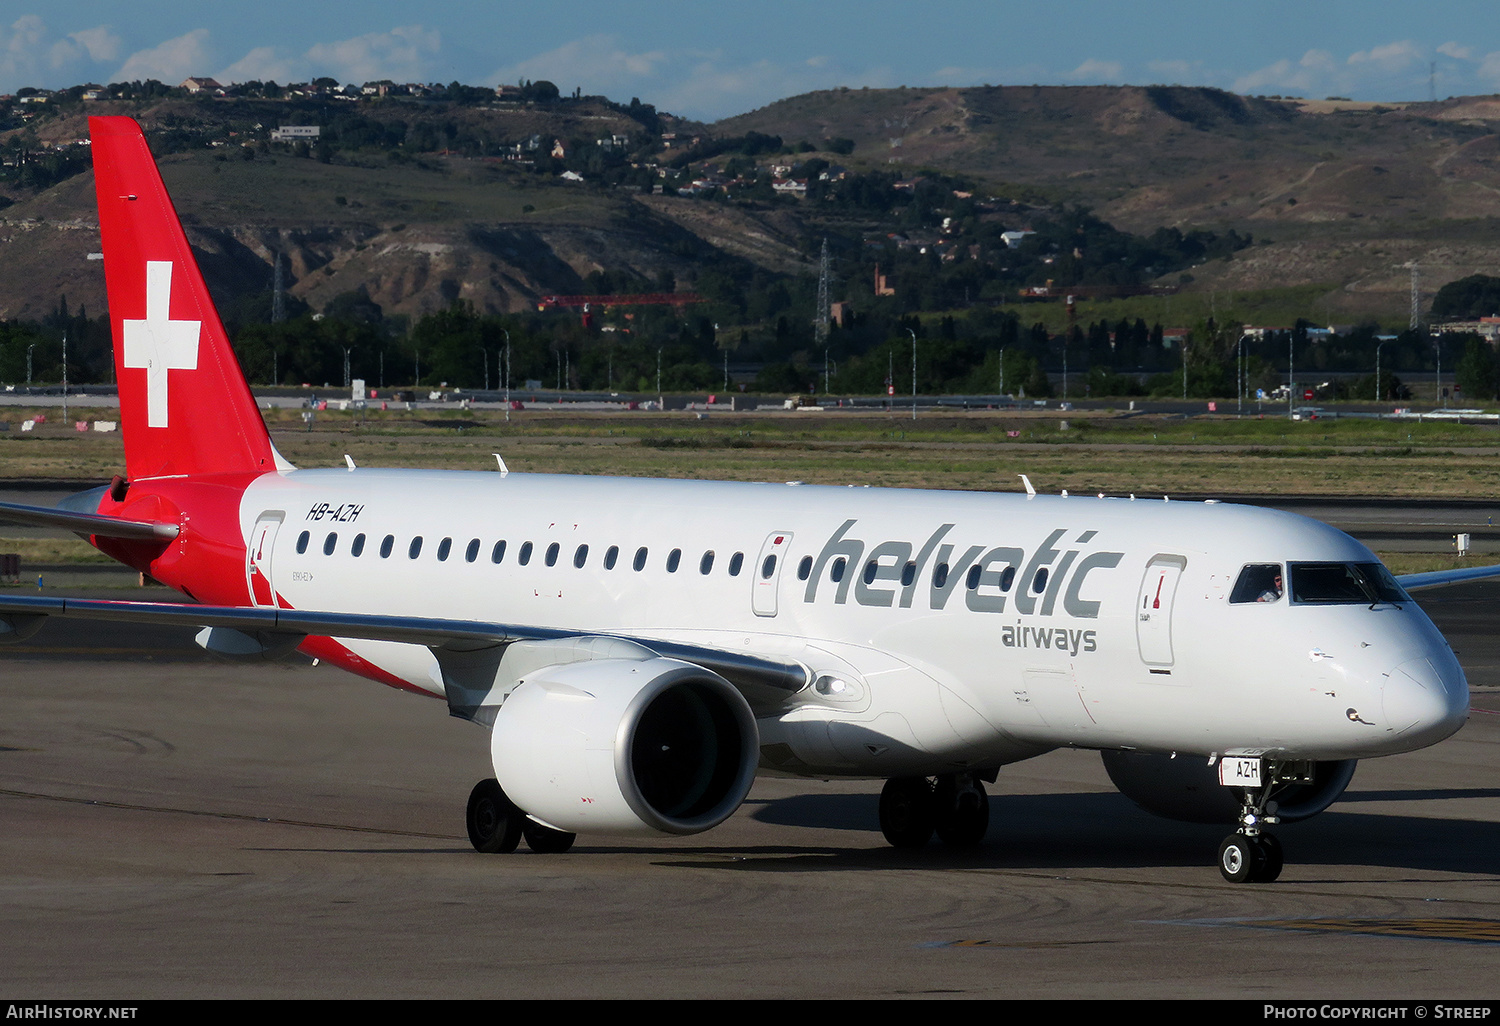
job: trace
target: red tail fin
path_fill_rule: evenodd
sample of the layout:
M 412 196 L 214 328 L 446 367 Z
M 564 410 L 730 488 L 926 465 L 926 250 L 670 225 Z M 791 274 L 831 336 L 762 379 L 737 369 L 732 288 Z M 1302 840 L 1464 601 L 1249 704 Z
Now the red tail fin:
M 262 417 L 243 376 L 141 130 L 134 120 L 124 117 L 91 117 L 89 121 L 128 475 L 132 480 L 162 476 L 265 472 L 276 468 L 276 457 Z

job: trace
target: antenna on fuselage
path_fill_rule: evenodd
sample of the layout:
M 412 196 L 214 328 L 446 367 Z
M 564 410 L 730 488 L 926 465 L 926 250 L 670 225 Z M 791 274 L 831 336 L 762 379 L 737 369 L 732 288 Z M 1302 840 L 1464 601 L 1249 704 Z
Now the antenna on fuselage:
M 1024 474 L 1018 475 L 1023 482 L 1029 499 L 1035 497 L 1037 493 L 1028 476 Z

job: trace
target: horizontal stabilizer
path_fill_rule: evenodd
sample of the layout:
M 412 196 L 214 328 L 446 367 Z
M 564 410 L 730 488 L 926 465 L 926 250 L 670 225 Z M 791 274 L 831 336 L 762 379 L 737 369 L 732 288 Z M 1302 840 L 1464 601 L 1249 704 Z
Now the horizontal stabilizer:
M 1456 584 L 1495 577 L 1500 577 L 1500 564 L 1491 566 L 1475 567 L 1402 575 L 1396 577 L 1397 582 L 1408 591 Z
M 70 511 L 49 507 L 41 507 L 0 502 L 0 522 L 33 527 L 55 528 L 92 536 L 121 539 L 169 541 L 179 535 L 179 525 L 169 523 L 126 520 L 105 515 Z

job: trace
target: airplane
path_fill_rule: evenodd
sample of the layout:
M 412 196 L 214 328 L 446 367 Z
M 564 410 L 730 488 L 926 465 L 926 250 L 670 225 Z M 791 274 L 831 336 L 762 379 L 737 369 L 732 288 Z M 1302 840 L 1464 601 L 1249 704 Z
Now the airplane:
M 1329 525 L 1288 513 L 1225 503 L 1038 494 L 984 493 L 508 473 L 371 469 L 296 469 L 277 452 L 238 364 L 139 125 L 127 117 L 89 118 L 125 451 L 124 473 L 53 508 L 5 504 L 0 520 L 70 529 L 110 556 L 181 592 L 191 604 L 0 596 L 0 638 L 26 639 L 49 618 L 196 625 L 199 645 L 228 659 L 277 659 L 298 651 L 386 685 L 445 701 L 450 714 L 488 728 L 494 776 L 475 785 L 465 812 L 469 840 L 479 852 L 566 852 L 578 835 L 691 835 L 719 825 L 741 806 L 757 773 L 880 780 L 879 826 L 893 846 L 979 845 L 990 823 L 987 793 L 1003 767 L 1060 748 L 1099 750 L 1114 785 L 1147 811 L 1234 826 L 1219 848 L 1218 869 L 1230 882 L 1274 882 L 1285 862 L 1272 826 L 1323 812 L 1349 785 L 1357 760 L 1414 751 L 1453 735 L 1468 717 L 1468 684 L 1453 651 L 1406 590 L 1500 573 L 1500 567 L 1394 578 L 1367 547 Z

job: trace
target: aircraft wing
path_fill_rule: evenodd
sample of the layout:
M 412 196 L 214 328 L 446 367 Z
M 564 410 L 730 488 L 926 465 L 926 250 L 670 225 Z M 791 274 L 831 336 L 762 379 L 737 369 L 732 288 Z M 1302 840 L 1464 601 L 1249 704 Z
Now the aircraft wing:
M 1500 576 L 1500 565 L 1436 571 L 1396 576 L 1396 581 L 1407 591 L 1444 586 Z
M 0 522 L 33 527 L 57 528 L 85 535 L 123 539 L 169 541 L 179 535 L 178 525 L 169 523 L 127 520 L 93 513 L 78 512 L 57 508 L 0 502 Z
M 429 647 L 442 663 L 445 654 L 491 649 L 502 650 L 511 643 L 606 637 L 632 642 L 662 656 L 694 663 L 719 674 L 743 692 L 754 707 L 765 708 L 810 683 L 808 669 L 800 663 L 688 643 L 581 629 L 552 628 L 449 619 L 308 611 L 284 608 L 208 606 L 188 603 L 85 599 L 19 595 L 0 595 L 0 642 L 21 640 L 34 634 L 48 617 L 77 620 L 104 620 L 228 629 L 252 639 L 267 635 L 286 641 L 285 651 L 308 636 L 399 642 Z

